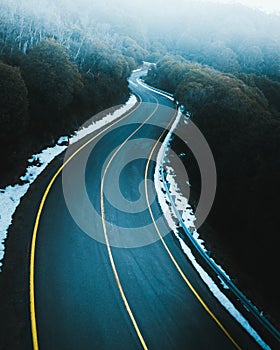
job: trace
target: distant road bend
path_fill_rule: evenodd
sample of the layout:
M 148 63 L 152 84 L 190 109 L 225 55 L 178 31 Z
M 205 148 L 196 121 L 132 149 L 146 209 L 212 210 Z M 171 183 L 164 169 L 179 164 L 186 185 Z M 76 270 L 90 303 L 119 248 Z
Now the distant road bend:
M 112 350 L 117 349 L 169 349 L 208 349 L 259 349 L 258 345 L 215 299 L 181 249 L 165 220 L 159 226 L 155 220 L 162 214 L 151 182 L 154 171 L 153 155 L 157 153 L 159 140 L 164 136 L 164 130 L 175 118 L 174 103 L 164 96 L 149 90 L 136 82 L 142 72 L 136 72 L 132 74 L 130 86 L 133 92 L 139 96 L 140 101 L 132 110 L 101 130 L 72 146 L 75 154 L 64 167 L 68 169 L 66 181 L 70 186 L 74 198 L 73 209 L 79 212 L 85 223 L 101 240 L 95 239 L 84 233 L 68 210 L 63 191 L 63 168 L 59 169 L 47 188 L 39 209 L 33 233 L 30 264 L 30 307 L 33 349 L 57 350 L 86 349 Z M 112 198 L 120 195 L 114 183 L 115 174 L 119 174 L 119 186 L 122 196 L 144 209 L 138 212 L 122 210 L 108 200 L 108 194 Z M 126 232 L 141 232 L 141 237 L 149 237 L 151 244 L 139 244 L 137 234 L 129 236 L 127 240 L 122 240 L 122 229 Z M 94 218 L 84 210 L 85 194 L 98 213 Z M 141 160 L 127 161 L 136 151 L 141 153 Z M 133 150 L 135 139 L 149 139 L 153 142 L 142 142 Z M 79 166 L 85 157 L 87 162 L 84 174 Z M 84 192 L 77 183 L 84 177 Z M 140 196 L 141 183 L 145 185 L 144 195 Z M 167 230 L 168 234 L 162 237 L 162 232 Z

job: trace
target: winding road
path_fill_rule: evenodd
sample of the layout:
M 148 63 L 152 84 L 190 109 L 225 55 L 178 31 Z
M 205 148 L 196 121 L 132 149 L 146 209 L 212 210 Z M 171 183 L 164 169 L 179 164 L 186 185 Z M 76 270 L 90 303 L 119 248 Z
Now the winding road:
M 157 350 L 204 349 L 259 349 L 258 344 L 230 315 L 213 296 L 183 252 L 178 241 L 171 232 L 161 212 L 153 185 L 154 161 L 167 126 L 174 121 L 176 111 L 171 100 L 140 85 L 137 79 L 142 72 L 134 72 L 130 80 L 130 88 L 139 98 L 139 102 L 128 112 L 107 126 L 69 147 L 64 165 L 57 172 L 47 188 L 41 203 L 34 228 L 30 262 L 30 310 L 32 326 L 33 349 L 49 350 L 96 349 L 100 350 L 151 349 Z

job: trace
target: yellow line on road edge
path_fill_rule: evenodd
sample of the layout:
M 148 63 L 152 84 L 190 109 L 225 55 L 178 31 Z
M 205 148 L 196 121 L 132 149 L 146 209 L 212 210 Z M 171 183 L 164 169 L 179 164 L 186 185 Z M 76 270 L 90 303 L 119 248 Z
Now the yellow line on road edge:
M 148 171 L 150 162 L 154 152 L 161 139 L 165 132 L 164 130 L 153 147 L 150 154 L 146 165 L 145 174 L 145 189 L 146 199 L 149 211 L 154 225 L 157 233 L 160 239 L 170 258 L 183 279 L 197 299 L 206 311 L 212 318 L 224 333 L 238 350 L 241 350 L 240 346 L 236 342 L 233 338 L 218 319 L 205 303 L 193 286 L 182 270 L 166 244 L 160 232 L 156 222 L 151 208 L 148 191 L 147 183 Z M 171 123 L 168 123 L 167 129 L 168 127 Z M 172 118 L 171 122 L 174 119 Z
M 103 176 L 102 176 L 100 192 L 101 212 L 102 222 L 104 233 L 107 248 L 110 261 L 114 275 L 120 294 L 132 323 L 137 335 L 144 350 L 148 350 L 147 345 L 142 335 L 138 325 L 126 297 L 122 286 L 120 280 L 116 267 L 111 249 L 109 240 L 107 232 L 105 211 L 104 204 L 104 198 L 103 194 L 104 190 L 104 185 L 105 177 L 110 166 L 113 160 L 118 153 L 134 134 L 136 134 L 144 125 L 156 112 L 158 108 L 159 104 L 157 99 L 155 98 L 157 102 L 156 108 L 141 125 L 134 130 L 117 149 L 112 156 L 109 161 L 104 170 Z
M 35 222 L 33 230 L 30 252 L 30 275 L 29 282 L 30 306 L 31 328 L 33 348 L 35 350 L 39 350 L 39 346 L 38 337 L 36 316 L 35 299 L 35 284 L 34 279 L 35 263 L 35 259 L 36 243 L 38 230 L 40 219 L 45 202 L 51 188 L 56 179 L 65 167 L 78 153 L 99 136 L 110 128 L 129 116 L 136 110 L 140 107 L 142 100 L 140 96 L 138 96 L 141 102 L 137 104 L 137 106 L 127 113 L 121 118 L 117 120 L 101 131 L 89 140 L 73 153 L 63 164 L 57 171 L 52 178 L 47 187 L 44 193 L 40 203 Z

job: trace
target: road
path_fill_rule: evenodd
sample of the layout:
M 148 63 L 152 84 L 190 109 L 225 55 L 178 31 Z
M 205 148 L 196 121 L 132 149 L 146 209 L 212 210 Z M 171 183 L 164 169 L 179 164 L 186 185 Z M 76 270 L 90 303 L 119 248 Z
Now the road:
M 30 296 L 33 345 L 35 349 L 57 350 L 118 349 L 200 349 L 260 349 L 256 343 L 216 300 L 186 257 L 164 219 L 156 226 L 151 217 L 151 212 L 156 220 L 162 216 L 152 183 L 154 167 L 152 157 L 158 150 L 156 143 L 165 128 L 174 118 L 173 102 L 166 98 L 139 85 L 137 79 L 140 73 L 133 74 L 130 87 L 139 97 L 141 102 L 132 111 L 104 129 L 91 135 L 69 148 L 70 157 L 63 171 L 58 170 L 42 200 L 34 229 L 30 263 Z M 124 197 L 127 208 L 120 207 Z M 137 159 L 133 159 L 133 154 L 141 154 Z M 161 232 L 170 232 L 161 238 Z M 130 142 L 141 139 L 141 143 Z M 134 213 L 136 207 L 141 209 Z

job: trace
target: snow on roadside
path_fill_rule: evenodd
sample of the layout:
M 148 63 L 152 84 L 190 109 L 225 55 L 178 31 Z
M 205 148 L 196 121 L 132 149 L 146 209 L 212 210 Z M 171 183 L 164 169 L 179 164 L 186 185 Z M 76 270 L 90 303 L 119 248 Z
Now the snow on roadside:
M 139 78 L 137 79 L 137 83 L 148 90 L 152 91 L 167 98 L 172 101 L 174 101 L 174 99 L 173 94 L 168 93 L 156 88 L 150 86 L 145 83 L 144 82 L 144 81 Z
M 137 99 L 135 95 L 131 93 L 131 96 L 127 102 L 120 108 L 115 111 L 111 114 L 109 114 L 103 118 L 97 121 L 92 123 L 92 124 L 85 128 L 79 129 L 79 130 L 71 139 L 71 143 L 74 143 L 81 139 L 85 136 L 99 129 L 107 124 L 108 124 L 121 116 L 130 109 L 137 103 Z
M 12 222 L 13 215 L 20 202 L 21 198 L 25 195 L 31 185 L 53 159 L 64 151 L 68 147 L 61 144 L 67 139 L 67 136 L 62 136 L 54 147 L 49 147 L 41 151 L 41 153 L 33 155 L 28 161 L 30 164 L 27 168 L 25 174 L 19 180 L 20 184 L 10 185 L 3 189 L 0 189 L 0 266 L 1 268 L 5 252 L 5 239 L 7 238 L 8 230 Z M 74 143 L 81 139 L 85 136 L 97 130 L 116 119 L 133 107 L 136 103 L 137 99 L 135 95 L 131 94 L 129 100 L 121 107 L 111 114 L 106 115 L 105 117 L 76 132 L 70 139 L 71 143 Z
M 169 185 L 169 191 L 174 201 L 177 210 L 182 212 L 182 218 L 186 227 L 187 227 L 204 251 L 206 251 L 203 240 L 200 238 L 195 226 L 195 220 L 196 220 L 191 207 L 188 202 L 188 199 L 184 197 L 179 188 L 175 178 L 176 176 L 174 171 L 171 166 L 167 165 L 168 161 L 168 155 L 172 134 L 179 122 L 182 115 L 180 110 L 171 128 L 163 142 L 157 156 L 156 166 L 154 176 L 154 181 L 160 206 L 170 228 L 174 233 L 176 237 L 179 241 L 182 249 L 212 293 L 219 301 L 237 321 L 255 340 L 264 350 L 269 350 L 270 348 L 262 339 L 249 323 L 220 289 L 213 280 L 198 263 L 195 258 L 190 249 L 179 234 L 176 216 L 175 212 L 169 204 L 170 201 L 161 176 L 161 170 L 163 166 L 167 174 L 166 179 Z M 226 289 L 228 287 L 223 283 L 221 283 L 222 287 Z M 211 260 L 218 266 L 213 259 Z M 225 273 L 220 266 L 218 267 Z

